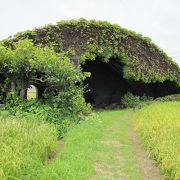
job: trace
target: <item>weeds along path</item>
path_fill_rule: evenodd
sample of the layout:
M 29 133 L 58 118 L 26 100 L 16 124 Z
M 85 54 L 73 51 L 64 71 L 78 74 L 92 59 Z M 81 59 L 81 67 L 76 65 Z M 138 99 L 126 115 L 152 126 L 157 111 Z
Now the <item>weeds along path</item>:
M 135 159 L 132 141 L 130 139 L 128 134 L 128 130 L 132 122 L 131 115 L 131 110 L 126 110 L 124 111 L 103 111 L 98 113 L 99 117 L 102 121 L 102 126 L 101 137 L 99 143 L 99 148 L 96 152 L 96 158 L 94 161 L 95 174 L 92 179 L 131 179 L 138 180 L 142 179 L 142 175 L 141 171 L 136 163 L 136 159 Z
M 115 179 L 120 180 L 157 180 L 162 179 L 158 170 L 152 161 L 148 159 L 148 155 L 143 149 L 136 135 L 133 130 L 132 125 L 132 110 L 122 110 L 124 111 L 116 110 L 110 111 L 103 111 L 94 113 L 99 117 L 88 121 L 84 122 L 73 129 L 68 133 L 64 140 L 64 147 L 56 158 L 53 162 L 46 166 L 43 171 L 39 176 L 38 179 L 60 179 L 67 180 L 71 179 L 84 180 L 86 179 L 97 180 Z
M 99 113 L 100 118 L 102 121 L 103 126 L 101 134 L 101 140 L 99 144 L 99 150 L 95 153 L 97 153 L 96 159 L 94 162 L 95 174 L 92 179 L 119 179 L 126 180 L 124 179 L 141 180 L 139 179 L 148 180 L 158 180 L 163 179 L 160 174 L 159 169 L 155 165 L 154 161 L 150 160 L 147 153 L 143 148 L 137 136 L 132 127 L 133 122 L 132 114 L 134 113 L 130 110 L 125 110 L 123 111 L 104 111 Z

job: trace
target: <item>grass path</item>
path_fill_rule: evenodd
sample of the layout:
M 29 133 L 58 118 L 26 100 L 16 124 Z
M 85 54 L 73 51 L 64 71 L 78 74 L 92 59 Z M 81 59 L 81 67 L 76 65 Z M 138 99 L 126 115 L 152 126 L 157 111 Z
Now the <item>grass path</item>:
M 39 176 L 38 179 L 60 179 L 67 180 L 71 179 L 80 180 L 88 179 L 99 180 L 113 179 L 122 180 L 131 180 L 151 179 L 155 180 L 162 179 L 158 170 L 153 163 L 153 161 L 149 160 L 146 152 L 144 151 L 139 142 L 138 139 L 134 133 L 132 126 L 132 111 L 130 110 L 119 111 L 120 110 L 109 111 L 95 112 L 100 117 L 89 121 L 85 122 L 78 126 L 77 126 L 69 132 L 64 140 L 64 146 L 60 153 L 55 160 L 45 167 L 43 171 Z
M 142 174 L 136 163 L 135 157 L 134 154 L 132 141 L 130 139 L 128 134 L 128 130 L 132 122 L 131 115 L 131 111 L 127 110 L 125 111 L 104 111 L 100 113 L 99 114 L 101 120 L 102 118 L 103 125 L 102 123 L 103 128 L 102 128 L 100 141 L 99 146 L 99 150 L 97 150 L 96 154 L 97 154 L 95 162 L 95 174 L 93 178 L 94 179 L 132 179 L 137 180 L 141 179 Z

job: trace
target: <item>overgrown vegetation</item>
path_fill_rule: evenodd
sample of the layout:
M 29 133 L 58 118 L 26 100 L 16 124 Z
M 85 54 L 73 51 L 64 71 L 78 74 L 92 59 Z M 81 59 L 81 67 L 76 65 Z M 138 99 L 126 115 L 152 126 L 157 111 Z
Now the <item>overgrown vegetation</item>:
M 150 102 L 154 99 L 151 97 L 149 97 L 145 95 L 141 97 L 137 95 L 135 95 L 129 92 L 127 92 L 122 98 L 121 102 L 123 107 L 126 108 L 140 108 L 147 104 L 152 103 Z
M 84 105 L 84 100 L 81 104 L 81 98 L 73 99 L 74 100 L 71 107 L 66 106 L 63 108 L 58 105 L 57 101 L 54 100 L 45 102 L 47 101 L 24 100 L 20 99 L 17 95 L 13 93 L 9 93 L 6 99 L 6 103 L 5 107 L 0 109 L 0 137 L 2 144 L 0 148 L 0 153 L 2 156 L 0 159 L 0 179 L 18 178 L 23 179 L 36 179 L 37 175 L 44 167 L 46 165 L 53 154 L 55 154 L 51 152 L 55 151 L 58 139 L 64 137 L 68 130 L 73 126 L 78 123 L 85 120 L 88 117 L 86 117 L 91 111 L 89 107 Z M 7 151 L 4 153 L 2 152 Z
M 0 143 L 1 141 L 0 150 L 0 179 L 4 180 L 7 179 L 32 179 L 46 164 L 57 144 L 57 132 L 54 124 L 44 123 L 41 118 L 41 122 L 36 119 L 36 116 L 31 115 L 24 117 L 23 115 L 19 117 L 10 116 L 8 112 L 4 111 L 0 111 Z
M 99 56 L 103 61 L 108 62 L 112 58 L 116 58 L 124 64 L 123 69 L 124 77 L 127 79 L 141 80 L 147 83 L 159 81 L 162 82 L 166 80 L 174 81 L 179 84 L 180 76 L 180 70 L 178 65 L 159 48 L 152 42 L 150 38 L 145 37 L 132 31 L 122 28 L 115 24 L 114 25 L 104 21 L 100 21 L 80 19 L 81 20 L 75 20 L 61 21 L 54 25 L 47 25 L 42 28 L 38 28 L 34 30 L 20 33 L 4 41 L 7 46 L 11 46 L 12 43 L 18 41 L 22 39 L 32 39 L 35 44 L 39 44 L 43 46 L 47 45 L 52 48 L 57 52 L 65 52 L 70 49 L 74 51 L 74 55 L 78 57 L 82 63 L 89 59 L 94 60 Z
M 14 43 L 12 47 L 8 48 L 2 45 L 0 47 L 0 70 L 3 74 L 5 78 L 2 88 L 5 93 L 3 96 L 5 105 L 6 103 L 5 109 L 9 111 L 12 115 L 23 114 L 34 114 L 36 120 L 42 119 L 48 122 L 55 123 L 58 129 L 59 137 L 63 136 L 69 126 L 74 123 L 77 123 L 84 118 L 84 116 L 88 115 L 91 111 L 90 105 L 85 102 L 83 95 L 84 89 L 82 83 L 86 76 L 81 70 L 80 67 L 75 67 L 65 53 L 55 53 L 51 48 L 47 47 L 41 48 L 40 46 L 36 46 L 29 40 L 21 40 L 21 41 Z M 26 92 L 30 84 L 37 84 L 43 87 L 44 89 L 42 96 L 39 102 L 26 100 Z
M 180 101 L 180 94 L 176 94 L 174 95 L 169 95 L 164 97 L 160 97 L 155 100 L 159 101 L 163 101 L 161 102 L 166 101 Z
M 83 105 L 82 108 L 80 104 L 77 99 L 74 106 L 72 104 L 70 111 L 67 107 L 61 108 L 60 109 L 56 103 L 52 104 L 48 102 L 39 101 L 39 102 L 32 100 L 26 101 L 28 100 L 20 100 L 17 96 L 11 95 L 10 99 L 9 99 L 4 108 L 12 115 L 17 116 L 23 116 L 21 117 L 28 116 L 26 117 L 32 116 L 37 122 L 43 120 L 43 121 L 55 124 L 58 131 L 58 137 L 60 138 L 64 137 L 64 135 L 70 127 L 71 126 L 78 123 L 83 120 L 84 120 L 85 116 L 87 116 L 91 113 L 91 109 L 87 106 L 87 107 Z M 79 106 L 76 106 L 76 103 L 79 103 Z
M 180 134 L 180 102 L 166 102 L 162 103 L 158 102 L 143 108 L 137 111 L 134 116 L 136 120 L 136 127 L 137 131 L 142 139 L 147 149 L 150 153 L 151 157 L 155 159 L 162 170 L 167 175 L 169 179 L 176 180 L 180 179 L 180 154 L 179 150 L 180 146 L 179 147 L 180 138 L 179 140 Z
M 101 112 L 100 115 L 103 122 L 93 116 L 88 117 L 91 113 L 91 106 L 84 101 L 84 88 L 83 81 L 91 74 L 83 72 L 76 59 L 75 60 L 76 67 L 69 58 L 77 57 L 83 64 L 87 59 L 96 60 L 99 56 L 103 61 L 108 62 L 113 58 L 119 60 L 123 65 L 123 76 L 127 79 L 133 79 L 147 83 L 159 81 L 162 82 L 166 80 L 173 81 L 178 84 L 180 79 L 180 69 L 166 54 L 155 45 L 148 38 L 144 38 L 140 35 L 106 22 L 80 19 L 80 20 L 63 21 L 53 25 L 48 25 L 43 28 L 19 34 L 0 43 L 0 102 L 5 103 L 4 107 L 0 109 L 0 139 L 1 143 L 0 150 L 0 179 L 82 179 L 92 177 L 95 173 L 93 169 L 93 160 L 96 159 L 103 163 L 110 164 L 114 167 L 113 178 L 120 178 L 119 167 L 115 164 L 117 157 L 114 156 L 114 151 L 125 158 L 123 162 L 122 171 L 126 173 L 128 178 L 132 175 L 134 179 L 139 179 L 141 176 L 139 171 L 135 164 L 131 142 L 128 137 L 127 131 L 131 121 L 123 121 L 119 117 L 119 111 L 109 112 Z M 179 159 L 178 153 L 179 143 L 179 102 L 169 103 L 162 104 L 156 103 L 135 112 L 137 130 L 142 138 L 147 148 L 160 165 L 167 175 L 172 179 L 176 179 L 180 178 L 180 167 L 178 163 Z M 129 92 L 122 98 L 122 105 L 126 108 L 139 108 L 148 102 L 153 99 L 145 96 L 140 97 Z M 66 142 L 64 150 L 52 164 L 47 164 L 57 144 L 57 140 L 65 137 Z M 27 100 L 27 89 L 31 84 L 39 87 L 41 91 L 41 98 L 37 100 Z M 75 125 L 91 117 L 94 119 L 85 123 L 71 130 L 66 138 L 65 134 Z M 109 140 L 117 141 L 115 147 L 106 147 L 107 142 L 103 143 L 105 137 Z M 179 96 L 170 96 L 156 100 L 164 101 L 179 99 Z M 104 129 L 113 128 L 113 133 L 102 132 Z M 104 153 L 105 158 L 98 157 L 98 152 Z M 97 178 L 106 178 L 98 175 Z M 126 112 L 131 114 L 131 109 Z M 113 116 L 114 121 L 110 121 Z
M 66 54 L 62 53 L 56 54 L 51 48 L 47 47 L 41 48 L 40 46 L 36 46 L 29 40 L 21 40 L 16 43 L 12 44 L 12 48 L 8 48 L 2 45 L 0 47 L 0 71 L 5 78 L 6 88 L 6 93 L 9 89 L 9 91 L 18 93 L 23 100 L 26 96 L 26 91 L 30 84 L 39 84 L 46 87 L 45 90 L 47 92 L 52 92 L 50 93 L 46 93 L 46 96 L 58 95 L 59 91 L 64 92 L 64 91 L 74 93 L 76 89 L 80 89 L 81 86 L 77 87 L 76 83 L 80 83 L 85 77 L 78 66 L 76 69 Z
M 54 146 L 57 142 L 57 138 L 62 138 L 69 128 L 83 120 L 91 113 L 91 106 L 85 102 L 83 95 L 84 89 L 82 83 L 86 76 L 86 74 L 81 71 L 80 67 L 75 67 L 66 54 L 68 54 L 72 52 L 62 53 L 56 53 L 49 47 L 44 47 L 36 46 L 29 40 L 21 40 L 6 48 L 2 43 L 0 46 L 0 73 L 3 74 L 3 79 L 1 89 L 2 99 L 5 105 L 1 111 L 5 113 L 4 109 L 9 113 L 7 118 L 2 117 L 2 113 L 0 116 L 2 120 L 0 125 L 1 137 L 3 145 L 1 151 L 1 156 L 5 150 L 6 151 L 1 160 L 2 168 L 0 171 L 0 176 L 4 179 L 14 178 L 27 179 L 33 179 L 45 164 L 55 147 Z M 26 100 L 27 93 L 27 89 L 31 84 L 36 84 L 43 87 L 42 97 L 38 100 Z

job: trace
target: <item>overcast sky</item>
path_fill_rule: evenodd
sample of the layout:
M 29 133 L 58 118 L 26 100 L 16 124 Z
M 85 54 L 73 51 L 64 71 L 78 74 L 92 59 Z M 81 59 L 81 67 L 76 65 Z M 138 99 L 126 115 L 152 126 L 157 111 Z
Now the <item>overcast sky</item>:
M 6 38 L 9 36 L 21 31 L 32 29 L 35 27 L 43 26 L 45 24 L 54 23 L 60 20 L 65 19 L 76 19 L 83 17 L 87 19 L 91 19 L 106 20 L 110 22 L 119 24 L 121 26 L 138 32 L 144 35 L 144 36 L 148 36 L 158 45 L 170 56 L 177 62 L 180 64 L 180 0 L 0 0 L 0 39 Z

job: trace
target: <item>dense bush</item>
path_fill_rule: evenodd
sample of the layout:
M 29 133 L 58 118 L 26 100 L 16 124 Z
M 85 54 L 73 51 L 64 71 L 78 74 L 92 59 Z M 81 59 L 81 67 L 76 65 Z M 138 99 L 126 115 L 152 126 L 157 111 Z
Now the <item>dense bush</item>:
M 12 92 L 8 94 L 5 109 L 12 115 L 20 117 L 24 117 L 33 116 L 36 121 L 43 121 L 41 120 L 55 124 L 58 131 L 58 135 L 61 139 L 67 131 L 69 127 L 73 125 L 74 124 L 76 124 L 85 119 L 85 116 L 88 116 L 91 112 L 91 107 L 85 103 L 84 99 L 81 94 L 76 93 L 76 96 L 72 94 L 72 98 L 69 97 L 70 101 L 68 99 L 64 102 L 61 101 L 65 100 L 65 97 L 61 98 L 58 96 L 50 100 L 44 101 L 28 100 L 24 100 L 20 99 L 17 95 Z
M 61 92 L 66 93 L 71 93 L 73 89 L 74 96 L 76 92 L 79 94 L 78 90 L 81 89 L 81 82 L 86 78 L 85 73 L 82 72 L 80 67 L 75 67 L 74 65 L 68 57 L 68 54 L 71 54 L 72 52 L 55 53 L 50 47 L 44 47 L 36 46 L 29 40 L 21 40 L 12 44 L 12 48 L 8 48 L 1 44 L 0 45 L 0 72 L 3 73 L 6 83 L 3 84 L 4 85 L 6 84 L 6 92 L 14 92 L 22 98 L 20 99 L 26 99 L 26 89 L 32 84 L 39 84 L 42 86 L 46 87 L 46 91 L 50 91 L 52 96 L 56 95 Z
M 139 110 L 135 112 L 134 118 L 136 119 L 135 123 L 137 131 L 142 139 L 147 149 L 150 153 L 152 157 L 156 160 L 160 167 L 165 173 L 168 177 L 168 179 L 175 180 L 180 179 L 180 143 L 179 145 L 180 139 L 180 102 L 156 102 Z
M 83 73 L 80 67 L 76 67 L 67 56 L 73 53 L 71 51 L 59 53 L 55 53 L 51 47 L 44 47 L 36 46 L 28 39 L 15 42 L 10 47 L 6 47 L 2 44 L 0 44 L 0 72 L 2 72 L 5 78 L 6 83 L 3 84 L 6 91 L 5 108 L 13 115 L 34 115 L 36 120 L 42 119 L 48 122 L 54 123 L 57 127 L 60 138 L 63 136 L 69 126 L 74 123 L 77 123 L 90 113 L 91 109 L 90 105 L 85 102 L 83 95 L 84 90 L 82 81 L 86 78 L 87 73 Z M 36 83 L 46 88 L 42 95 L 43 99 L 38 102 L 26 100 L 26 91 L 30 84 L 36 84 Z M 0 99 L 2 91 L 4 90 L 0 89 Z
M 123 97 L 121 101 L 122 105 L 126 108 L 133 108 L 137 106 L 140 102 L 140 97 L 136 95 L 131 94 L 133 93 L 127 92 Z
M 67 91 L 60 91 L 56 94 L 58 95 L 53 95 L 50 93 L 49 92 L 45 93 L 45 96 L 48 101 L 47 102 L 53 106 L 55 108 L 61 109 L 63 115 L 69 115 L 69 114 L 77 116 L 77 117 L 84 116 L 88 115 L 91 111 L 91 105 L 86 103 L 84 97 L 84 91 L 83 87 L 80 86 L 78 87 L 69 86 Z
M 45 123 L 41 118 L 41 122 L 37 120 L 35 116 L 31 115 L 25 117 L 21 116 L 21 117 L 10 116 L 8 112 L 0 111 L 0 143 L 1 141 L 0 150 L 0 179 L 4 180 L 7 179 L 33 179 L 33 175 L 35 177 L 39 170 L 41 170 L 47 162 L 56 146 L 57 140 L 57 132 L 55 127 L 53 124 Z
M 138 96 L 133 94 L 129 92 L 127 92 L 122 98 L 121 103 L 124 108 L 140 108 L 151 103 L 153 100 L 153 98 L 145 95 L 145 94 L 142 96 Z

